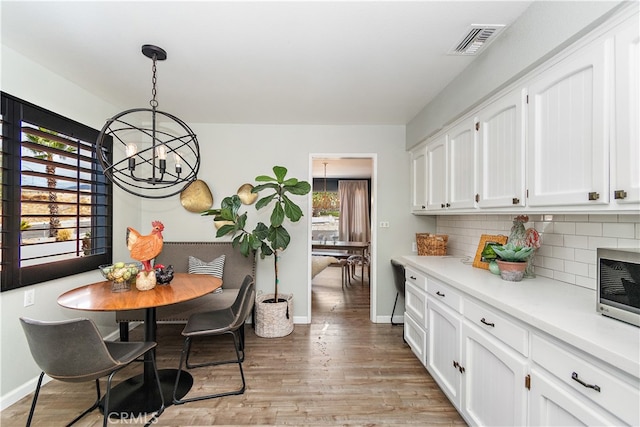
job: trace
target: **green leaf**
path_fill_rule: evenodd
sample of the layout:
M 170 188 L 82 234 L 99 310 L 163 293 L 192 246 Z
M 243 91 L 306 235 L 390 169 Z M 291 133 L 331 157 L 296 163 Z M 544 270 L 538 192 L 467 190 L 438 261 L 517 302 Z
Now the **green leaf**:
M 287 187 L 291 186 L 295 186 L 298 182 L 298 179 L 294 178 L 290 178 L 283 182 L 282 181 L 282 186 Z
M 284 182 L 284 177 L 286 176 L 287 172 L 287 168 L 280 166 L 274 166 L 273 168 L 273 172 L 274 172 L 277 179 L 277 182 L 281 184 L 282 183 Z
M 259 222 L 256 226 L 252 233 L 256 238 L 257 239 L 261 241 L 265 240 L 268 236 L 269 230 L 267 226 L 263 223 Z
M 235 225 L 227 224 L 222 226 L 217 230 L 216 237 L 222 237 L 230 233 L 236 232 L 235 231 Z
M 285 250 L 288 246 L 290 242 L 290 235 L 284 227 L 280 226 L 278 227 L 270 227 L 268 239 L 271 244 L 271 248 L 278 250 Z
M 284 212 L 287 218 L 293 222 L 298 222 L 303 215 L 302 210 L 294 203 L 287 197 L 283 195 L 282 199 L 284 206 Z
M 269 183 L 257 185 L 252 189 L 252 193 L 257 193 L 265 189 L 272 189 L 276 191 L 277 192 L 280 188 L 279 184 L 278 184 L 274 182 Z
M 258 210 L 269 204 L 277 195 L 276 193 L 273 194 L 260 199 L 256 204 L 256 210 Z
M 295 185 L 291 186 L 287 186 L 285 187 L 285 191 L 287 191 L 295 195 L 304 195 L 310 192 L 311 190 L 311 186 L 308 182 L 304 181 L 298 181 Z
M 277 182 L 277 179 L 266 175 L 260 175 L 255 178 L 255 180 L 259 182 Z M 253 190 L 252 190 L 252 192 L 257 192 Z
M 277 203 L 274 207 L 270 218 L 271 226 L 274 227 L 280 227 L 284 221 L 285 215 L 284 209 L 280 203 Z

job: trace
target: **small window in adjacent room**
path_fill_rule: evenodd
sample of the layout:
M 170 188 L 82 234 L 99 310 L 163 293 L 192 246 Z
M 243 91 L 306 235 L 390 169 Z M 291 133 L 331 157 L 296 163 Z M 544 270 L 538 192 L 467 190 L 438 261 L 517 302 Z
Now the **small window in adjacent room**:
M 2 194 L 0 246 L 1 254 L 1 290 L 4 291 L 59 278 L 95 269 L 101 264 L 111 262 L 112 254 L 112 186 L 105 177 L 97 160 L 95 149 L 98 131 L 52 112 L 2 93 L 2 133 L 0 154 L 2 158 Z

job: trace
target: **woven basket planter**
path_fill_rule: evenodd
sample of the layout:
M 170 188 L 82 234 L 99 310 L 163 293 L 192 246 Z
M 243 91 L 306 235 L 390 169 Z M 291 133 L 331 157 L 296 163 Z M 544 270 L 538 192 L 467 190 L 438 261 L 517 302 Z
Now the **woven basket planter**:
M 255 334 L 261 337 L 268 338 L 284 337 L 288 335 L 294 330 L 293 319 L 293 294 L 278 294 L 278 300 L 284 300 L 276 303 L 264 302 L 266 300 L 273 299 L 275 294 L 260 294 L 256 296 L 255 313 Z

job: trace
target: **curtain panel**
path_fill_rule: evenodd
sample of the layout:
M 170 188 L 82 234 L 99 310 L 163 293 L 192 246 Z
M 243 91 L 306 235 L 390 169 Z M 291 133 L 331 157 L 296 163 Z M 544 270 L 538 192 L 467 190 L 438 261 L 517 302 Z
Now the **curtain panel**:
M 340 180 L 338 183 L 338 190 L 340 201 L 339 240 L 344 241 L 350 241 L 369 242 L 371 238 L 368 183 L 366 180 Z

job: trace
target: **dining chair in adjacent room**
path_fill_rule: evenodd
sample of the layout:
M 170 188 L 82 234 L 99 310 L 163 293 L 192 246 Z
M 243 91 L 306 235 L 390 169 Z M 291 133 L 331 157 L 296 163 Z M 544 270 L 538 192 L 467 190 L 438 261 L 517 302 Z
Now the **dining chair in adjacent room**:
M 180 404 L 231 395 L 244 394 L 246 384 L 242 365 L 245 355 L 243 326 L 253 309 L 255 298 L 255 284 L 252 276 L 247 275 L 244 279 L 237 296 L 232 306 L 224 309 L 192 314 L 189 318 L 182 334 L 185 338 L 178 369 L 173 395 L 173 404 Z M 176 393 L 182 371 L 184 366 L 189 369 L 226 364 L 238 363 L 242 386 L 235 390 L 180 399 L 176 399 Z M 227 334 L 232 336 L 236 358 L 229 360 L 217 360 L 194 364 L 189 364 L 189 358 L 194 337 L 199 338 L 217 336 Z
M 27 339 L 28 345 L 35 362 L 42 370 L 36 388 L 26 426 L 31 424 L 44 375 L 63 382 L 78 382 L 95 381 L 97 398 L 93 405 L 68 424 L 72 425 L 90 412 L 99 407 L 101 398 L 99 379 L 107 376 L 106 390 L 103 401 L 103 426 L 107 426 L 109 415 L 109 400 L 114 374 L 134 361 L 142 361 L 143 356 L 149 352 L 160 396 L 162 394 L 153 350 L 156 346 L 156 342 L 112 342 L 104 340 L 93 321 L 85 318 L 57 321 L 41 321 L 22 317 L 20 321 Z M 156 413 L 154 419 L 164 411 L 164 398 L 162 398 L 161 406 Z
M 393 318 L 395 311 L 399 295 L 402 294 L 404 298 L 405 290 L 405 270 L 404 265 L 397 261 L 391 259 L 391 263 L 393 271 L 394 279 L 394 283 L 397 291 L 393 308 L 391 316 L 391 324 L 395 326 L 396 325 L 402 325 L 402 323 L 394 323 Z

